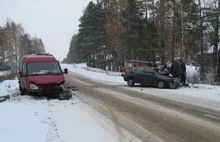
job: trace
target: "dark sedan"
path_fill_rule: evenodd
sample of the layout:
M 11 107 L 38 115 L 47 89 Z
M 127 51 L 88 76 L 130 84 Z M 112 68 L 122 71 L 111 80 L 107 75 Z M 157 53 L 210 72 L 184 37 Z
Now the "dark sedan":
M 173 82 L 173 79 L 167 76 L 157 74 L 154 69 L 148 66 L 141 66 L 130 69 L 126 70 L 125 74 L 123 76 L 125 81 L 127 81 L 128 86 L 132 86 L 136 83 L 140 83 L 141 85 L 145 85 L 145 84 L 149 85 L 153 85 L 159 87 L 157 88 L 161 88 L 170 87 L 170 86 Z

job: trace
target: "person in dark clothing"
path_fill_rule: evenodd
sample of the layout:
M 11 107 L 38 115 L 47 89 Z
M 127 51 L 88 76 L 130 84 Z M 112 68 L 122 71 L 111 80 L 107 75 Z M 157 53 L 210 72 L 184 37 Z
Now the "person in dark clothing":
M 180 61 L 181 65 L 182 72 L 181 77 L 181 82 L 184 86 L 185 85 L 185 81 L 186 69 L 185 63 L 182 61 Z
M 166 73 L 164 74 L 168 76 L 170 71 L 170 68 L 166 65 L 168 64 L 164 63 L 161 69 L 161 73 L 162 72 Z
M 173 71 L 174 63 L 176 61 L 173 61 L 169 71 L 170 71 L 171 75 L 173 75 Z
M 152 64 L 152 67 L 157 67 L 156 63 L 154 61 Z
M 179 63 L 175 61 L 172 62 L 171 71 L 171 73 L 175 79 L 176 77 L 179 78 L 182 73 L 182 71 L 181 67 Z
M 152 66 L 152 65 L 150 61 L 148 61 L 147 66 L 153 67 Z
M 168 70 L 169 72 L 169 68 L 166 63 L 164 63 L 161 69 L 161 71 L 163 71 Z
M 173 86 L 170 88 L 174 87 L 172 88 L 177 88 L 177 83 L 179 87 L 180 85 L 182 88 L 183 85 L 179 80 L 181 73 L 182 75 L 182 70 L 180 64 L 178 62 L 174 61 L 172 63 L 171 70 L 170 70 L 172 77 L 173 75 L 174 81 Z

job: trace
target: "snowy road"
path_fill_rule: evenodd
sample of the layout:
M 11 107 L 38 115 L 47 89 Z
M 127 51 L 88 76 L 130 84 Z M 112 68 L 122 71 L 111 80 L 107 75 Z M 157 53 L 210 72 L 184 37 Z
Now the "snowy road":
M 202 101 L 198 98 L 189 97 L 186 99 L 182 99 L 178 97 L 166 97 L 173 94 L 166 93 L 166 90 L 155 89 L 159 95 L 153 95 L 143 91 L 142 87 L 138 86 L 131 88 L 125 85 L 114 83 L 108 83 L 91 79 L 91 78 L 83 76 L 79 74 L 70 72 L 66 78 L 66 79 L 70 86 L 78 87 L 80 94 L 75 95 L 91 107 L 96 112 L 98 116 L 103 117 L 103 121 L 107 121 L 107 123 L 112 123 L 116 132 L 117 132 L 121 139 L 122 142 L 125 135 L 132 134 L 137 142 L 137 138 L 141 141 L 213 141 L 218 141 L 220 138 L 220 118 L 219 103 L 212 101 Z M 137 87 L 141 91 L 136 91 Z
M 138 85 L 134 87 L 128 87 L 127 84 L 120 75 L 122 74 L 118 72 L 105 71 L 98 69 L 87 67 L 86 64 L 62 64 L 62 68 L 68 68 L 70 73 L 65 76 L 74 95 L 72 99 L 63 101 L 55 99 L 48 100 L 44 97 L 40 98 L 25 95 L 23 96 L 19 95 L 18 80 L 6 80 L 0 84 L 0 96 L 10 95 L 10 100 L 0 103 L 0 142 L 22 142 L 26 141 L 37 142 L 48 142 L 52 141 L 63 142 L 129 142 L 148 141 L 152 142 L 159 141 L 219 141 L 220 137 L 220 86 L 207 85 L 203 84 L 190 84 L 190 88 L 186 88 L 182 87 L 177 89 L 160 89 L 152 87 L 142 87 Z M 189 72 L 195 72 L 194 67 L 188 67 Z

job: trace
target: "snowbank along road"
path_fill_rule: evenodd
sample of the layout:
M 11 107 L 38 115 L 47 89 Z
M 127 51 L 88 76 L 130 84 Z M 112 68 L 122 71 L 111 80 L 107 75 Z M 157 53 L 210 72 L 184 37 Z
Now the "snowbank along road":
M 108 123 L 112 123 L 120 138 L 120 141 L 123 141 L 127 134 L 134 136 L 128 141 L 176 141 L 181 142 L 192 141 L 196 141 L 200 142 L 205 141 L 209 141 L 216 142 L 220 140 L 220 117 L 219 104 L 213 101 L 203 102 L 199 99 L 194 98 L 182 99 L 175 97 L 166 97 L 150 94 L 146 92 L 132 90 L 132 88 L 125 85 L 120 85 L 98 81 L 95 81 L 87 77 L 69 71 L 69 74 L 65 76 L 68 86 L 74 86 L 80 90 L 73 96 L 78 98 L 83 102 L 87 104 L 101 117 Z M 162 94 L 167 92 L 162 89 L 158 89 L 158 92 L 162 93 Z M 139 87 L 142 91 L 142 86 L 134 86 Z
M 79 97 L 73 97 L 69 100 L 65 100 L 61 101 L 57 99 L 51 99 L 49 100 L 45 97 L 38 97 L 26 95 L 21 96 L 19 90 L 17 80 L 8 80 L 0 84 L 1 92 L 0 94 L 10 94 L 10 99 L 0 103 L 0 115 L 1 113 L 0 122 L 0 142 L 74 142 L 104 142 L 118 142 L 119 138 L 117 132 L 113 128 L 111 123 L 106 123 L 102 118 L 98 116 L 92 108 L 88 104 L 83 104 Z M 128 134 L 121 138 L 125 141 L 133 139 L 133 136 L 128 133 Z M 72 93 L 78 96 L 80 94 L 77 90 L 77 88 L 71 87 Z

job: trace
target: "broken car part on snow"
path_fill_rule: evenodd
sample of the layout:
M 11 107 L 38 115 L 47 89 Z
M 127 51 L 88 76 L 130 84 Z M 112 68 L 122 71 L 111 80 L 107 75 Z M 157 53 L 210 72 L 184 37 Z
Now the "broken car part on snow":
M 0 96 L 0 102 L 3 102 L 10 99 L 10 96 L 8 95 L 6 96 Z

